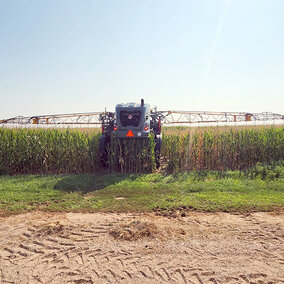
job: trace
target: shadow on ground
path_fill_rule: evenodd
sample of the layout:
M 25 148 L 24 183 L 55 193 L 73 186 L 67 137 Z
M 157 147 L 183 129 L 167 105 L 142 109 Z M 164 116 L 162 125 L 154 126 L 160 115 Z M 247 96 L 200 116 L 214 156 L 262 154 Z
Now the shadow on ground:
M 109 186 L 114 185 L 121 182 L 125 180 L 134 181 L 139 175 L 128 174 L 96 175 L 86 174 L 84 175 L 74 175 L 66 176 L 61 179 L 55 184 L 54 189 L 61 190 L 68 192 L 74 192 L 78 191 L 86 193 L 99 190 Z

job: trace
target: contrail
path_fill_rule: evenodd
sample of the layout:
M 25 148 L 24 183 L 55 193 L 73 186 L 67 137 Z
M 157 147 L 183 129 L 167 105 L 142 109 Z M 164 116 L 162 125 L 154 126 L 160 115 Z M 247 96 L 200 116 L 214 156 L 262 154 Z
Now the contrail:
M 221 33 L 225 17 L 230 1 L 231 0 L 226 0 L 226 3 L 222 14 L 221 15 L 216 33 L 211 50 L 209 58 L 207 65 L 207 67 L 204 74 L 203 81 L 203 86 L 206 84 L 208 77 L 209 72 L 211 68 L 213 58 L 215 54 L 215 51 L 220 34 Z

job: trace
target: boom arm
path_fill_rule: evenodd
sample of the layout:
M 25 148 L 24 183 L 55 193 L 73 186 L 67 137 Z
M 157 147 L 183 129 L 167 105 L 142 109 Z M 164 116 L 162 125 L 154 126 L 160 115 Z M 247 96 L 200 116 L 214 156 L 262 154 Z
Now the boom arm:
M 28 117 L 24 117 L 20 116 L 8 119 L 2 120 L 0 120 L 0 124 L 18 124 L 23 125 L 32 124 L 36 125 L 40 124 L 41 125 L 45 124 L 60 125 L 100 125 L 101 121 L 100 117 L 105 114 L 108 114 L 105 112 L 91 112 L 87 113 L 77 113 L 69 114 L 49 115 L 45 115 Z
M 210 123 L 214 123 L 223 122 L 223 123 L 230 122 L 239 122 L 260 121 L 267 121 L 284 120 L 284 115 L 277 114 L 268 112 L 258 113 L 231 112 L 211 112 L 205 111 L 201 112 L 197 111 L 162 111 L 161 113 L 163 117 L 163 124 L 176 124 L 183 123 L 187 124 Z
M 187 111 L 173 111 L 175 110 L 162 111 L 152 110 L 151 114 L 156 117 L 160 117 L 164 125 L 179 124 L 189 124 L 212 123 L 221 123 L 258 121 L 262 122 L 267 121 L 284 121 L 284 115 L 269 112 L 257 113 L 233 112 L 229 112 Z M 27 117 L 22 117 L 20 116 L 8 119 L 0 120 L 0 125 L 8 124 L 23 125 L 80 125 L 93 126 L 102 124 L 103 118 L 112 115 L 113 117 L 113 113 L 107 112 L 90 112 L 88 113 L 78 113 L 68 114 L 50 115 L 46 115 Z

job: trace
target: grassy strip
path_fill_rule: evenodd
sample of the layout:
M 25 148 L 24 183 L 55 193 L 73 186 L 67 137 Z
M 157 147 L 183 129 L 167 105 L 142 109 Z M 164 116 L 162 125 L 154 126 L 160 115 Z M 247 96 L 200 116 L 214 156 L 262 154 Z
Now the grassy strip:
M 138 175 L 120 174 L 98 175 L 34 175 L 0 176 L 0 210 L 4 213 L 16 213 L 34 210 L 61 211 L 86 212 L 142 212 L 156 210 L 172 210 L 182 207 L 205 211 L 241 212 L 246 211 L 272 211 L 284 207 L 284 173 L 283 168 L 279 167 L 275 175 L 275 170 L 266 170 L 266 175 L 260 170 L 245 173 L 236 171 L 223 173 L 217 172 L 197 172 L 172 175 L 150 174 Z

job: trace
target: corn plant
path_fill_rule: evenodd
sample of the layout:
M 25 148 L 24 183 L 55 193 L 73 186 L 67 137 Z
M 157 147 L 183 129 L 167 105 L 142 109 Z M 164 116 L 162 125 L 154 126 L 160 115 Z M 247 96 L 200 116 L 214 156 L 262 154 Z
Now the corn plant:
M 161 154 L 162 160 L 162 166 L 168 172 L 173 173 L 181 171 L 206 170 L 216 170 L 237 169 L 242 170 L 250 168 L 261 162 L 267 162 L 284 160 L 284 127 L 277 127 L 248 129 L 244 128 L 219 131 L 214 130 L 194 131 L 186 134 L 183 129 L 170 135 L 163 135 Z M 62 130 L 54 129 L 6 129 L 0 128 L 0 174 L 21 174 L 74 173 L 92 173 L 103 171 L 98 150 L 99 141 L 101 134 L 96 131 Z M 149 173 L 155 170 L 154 136 L 147 139 L 118 139 L 113 136 L 107 148 L 108 158 L 108 171 L 117 172 Z

